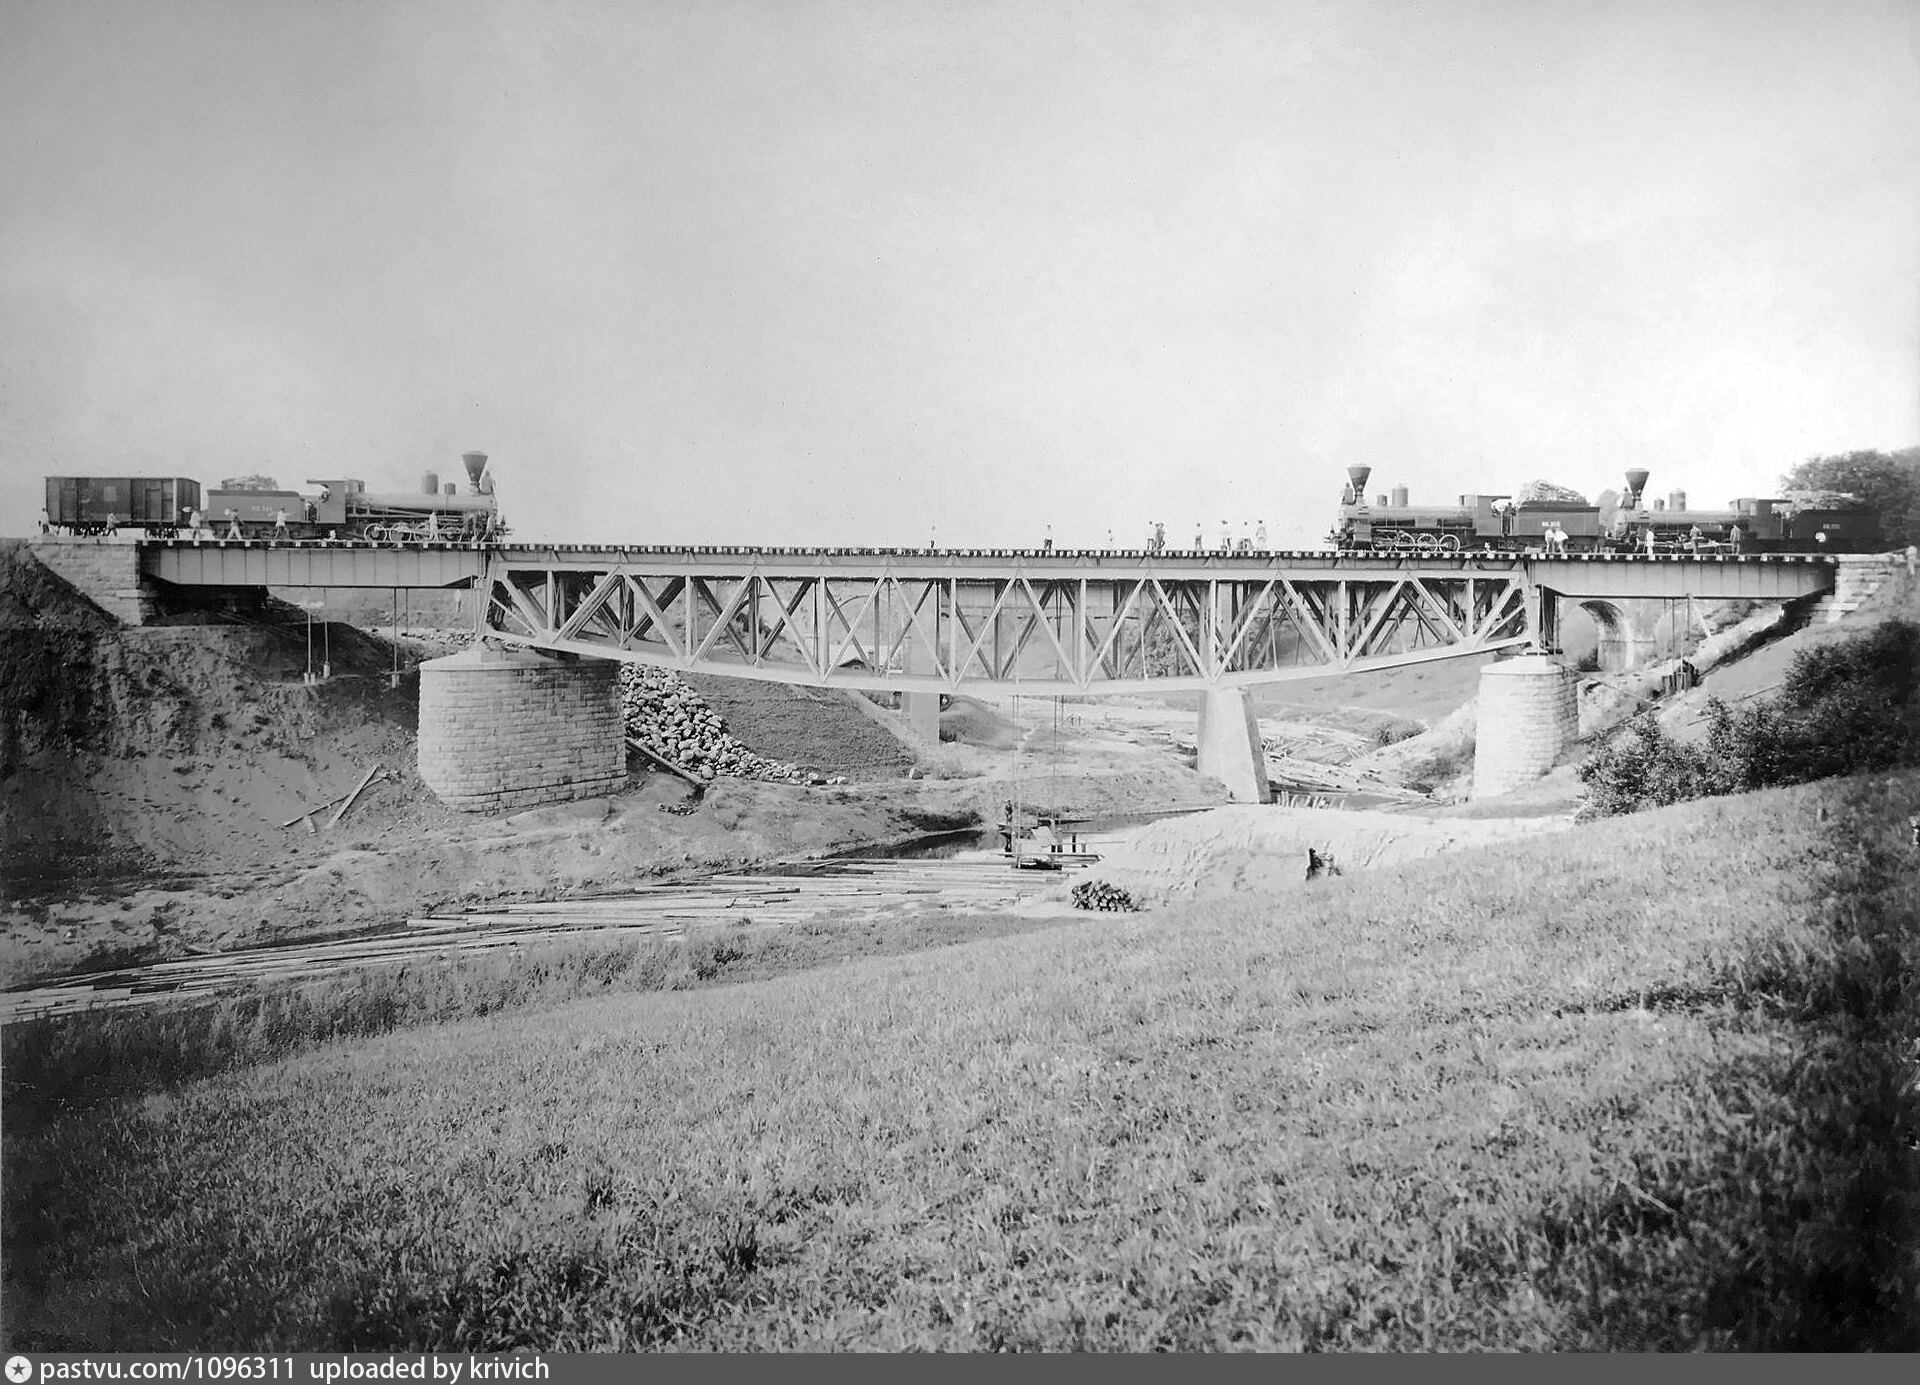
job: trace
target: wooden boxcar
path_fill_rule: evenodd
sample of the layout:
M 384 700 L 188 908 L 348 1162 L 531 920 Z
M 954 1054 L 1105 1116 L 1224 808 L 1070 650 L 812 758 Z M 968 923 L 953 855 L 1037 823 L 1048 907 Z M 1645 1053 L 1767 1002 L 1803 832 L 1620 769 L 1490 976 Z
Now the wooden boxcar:
M 46 509 L 50 523 L 60 529 L 77 534 L 103 533 L 111 522 L 115 527 L 143 529 L 150 533 L 169 534 L 185 525 L 191 511 L 201 504 L 201 487 L 197 481 L 187 478 L 115 477 L 68 477 L 46 477 Z

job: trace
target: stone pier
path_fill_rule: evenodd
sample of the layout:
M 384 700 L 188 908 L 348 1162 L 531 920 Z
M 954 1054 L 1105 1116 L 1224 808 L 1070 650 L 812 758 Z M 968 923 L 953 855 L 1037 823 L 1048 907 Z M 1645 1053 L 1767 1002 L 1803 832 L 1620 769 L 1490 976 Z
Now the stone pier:
M 1508 794 L 1550 771 L 1577 733 L 1578 717 L 1574 674 L 1566 664 L 1549 656 L 1534 654 L 1490 663 L 1481 672 L 1472 799 Z
M 481 646 L 420 666 L 418 761 L 422 779 L 445 804 L 464 811 L 492 812 L 608 794 L 627 786 L 626 758 L 616 661 Z
M 1220 781 L 1227 789 L 1232 801 L 1243 803 L 1270 803 L 1271 787 L 1266 770 L 1265 754 L 1252 708 L 1244 689 L 1211 689 L 1200 696 L 1196 771 Z

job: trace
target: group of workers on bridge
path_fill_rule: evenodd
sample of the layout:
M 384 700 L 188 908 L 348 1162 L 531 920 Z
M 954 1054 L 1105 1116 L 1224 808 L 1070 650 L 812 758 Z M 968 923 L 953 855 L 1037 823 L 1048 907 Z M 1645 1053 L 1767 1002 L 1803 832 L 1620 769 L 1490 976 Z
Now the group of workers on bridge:
M 1267 553 L 1268 532 L 1264 519 L 1251 525 L 1243 520 L 1241 527 L 1241 535 L 1237 542 L 1233 539 L 1229 522 L 1223 519 L 1220 523 L 1219 540 L 1213 551 L 1220 553 Z M 1154 521 L 1150 525 L 1144 552 L 1164 553 L 1169 547 L 1165 522 Z M 1207 551 L 1203 526 L 1196 521 L 1192 552 L 1199 553 Z M 1041 544 L 1041 552 L 1052 552 L 1055 545 L 1052 527 L 1047 525 Z M 1114 532 L 1110 528 L 1107 532 L 1107 548 L 1114 548 Z

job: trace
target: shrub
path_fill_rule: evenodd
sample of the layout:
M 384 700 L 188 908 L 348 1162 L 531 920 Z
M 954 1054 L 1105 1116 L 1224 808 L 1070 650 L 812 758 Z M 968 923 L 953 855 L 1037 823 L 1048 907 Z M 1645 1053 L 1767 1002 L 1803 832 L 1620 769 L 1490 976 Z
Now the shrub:
M 1920 763 L 1920 625 L 1894 620 L 1849 641 L 1796 655 L 1776 699 L 1736 709 L 1714 698 L 1708 702 L 1709 730 L 1703 747 L 1674 742 L 1649 715 L 1637 718 L 1580 767 L 1592 815 L 1605 816 L 1689 800 Z
M 1579 773 L 1588 790 L 1588 810 L 1595 815 L 1607 816 L 1667 805 L 1720 791 L 1711 785 L 1711 772 L 1705 753 L 1671 739 L 1651 715 L 1643 715 L 1630 722 L 1624 732 L 1581 764 Z

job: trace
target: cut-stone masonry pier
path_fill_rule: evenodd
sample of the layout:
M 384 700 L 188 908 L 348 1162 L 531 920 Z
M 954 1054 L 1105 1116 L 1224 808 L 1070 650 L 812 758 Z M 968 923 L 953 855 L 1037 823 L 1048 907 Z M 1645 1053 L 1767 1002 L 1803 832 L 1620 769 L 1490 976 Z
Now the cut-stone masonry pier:
M 1536 654 L 1495 662 L 1482 669 L 1479 696 L 1479 733 L 1475 753 L 1472 797 L 1478 799 L 1510 793 L 1550 771 L 1577 733 L 1578 717 L 1573 670 L 1560 660 Z
M 422 781 L 449 806 L 466 811 L 493 812 L 613 793 L 626 787 L 627 774 L 616 661 L 479 647 L 421 665 L 418 760 Z

